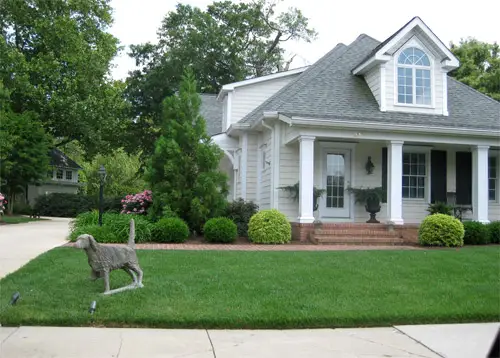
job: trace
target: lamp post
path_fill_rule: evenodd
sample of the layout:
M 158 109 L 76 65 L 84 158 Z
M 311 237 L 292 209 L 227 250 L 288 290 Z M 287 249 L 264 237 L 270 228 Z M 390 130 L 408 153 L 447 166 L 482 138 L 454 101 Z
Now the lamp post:
M 100 182 L 99 199 L 99 226 L 102 226 L 103 204 L 104 186 L 104 184 L 106 177 L 106 171 L 103 165 L 101 165 L 98 171 L 99 178 Z

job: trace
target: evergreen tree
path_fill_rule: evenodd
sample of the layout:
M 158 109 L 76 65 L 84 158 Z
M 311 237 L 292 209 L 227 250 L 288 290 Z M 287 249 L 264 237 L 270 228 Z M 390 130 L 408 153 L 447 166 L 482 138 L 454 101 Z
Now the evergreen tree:
M 173 213 L 187 222 L 192 230 L 199 231 L 206 220 L 222 214 L 226 204 L 226 198 L 228 191 L 227 176 L 219 170 L 219 163 L 223 153 L 207 134 L 205 121 L 199 112 L 201 101 L 196 89 L 196 82 L 192 71 L 188 70 L 184 73 L 178 94 L 165 98 L 163 106 L 163 121 L 159 138 L 155 144 L 155 150 L 148 164 L 147 178 L 153 192 L 153 207 L 154 215 L 161 216 L 168 212 Z

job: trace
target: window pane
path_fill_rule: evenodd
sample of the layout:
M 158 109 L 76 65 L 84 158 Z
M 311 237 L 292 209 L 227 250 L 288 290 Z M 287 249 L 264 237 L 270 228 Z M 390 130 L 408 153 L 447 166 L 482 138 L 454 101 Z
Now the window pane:
M 425 184 L 425 178 L 423 177 L 418 177 L 418 187 L 422 187 L 423 188 Z
M 338 201 L 338 206 L 339 208 L 343 208 L 344 206 L 344 200 L 343 198 L 339 198 Z
M 409 188 L 404 188 L 406 187 L 402 188 L 403 192 L 402 196 L 404 197 L 402 198 L 409 198 Z
M 413 103 L 412 95 L 408 95 L 406 96 L 405 97 L 405 103 L 411 103 L 409 104 Z
M 413 187 L 410 187 L 410 198 L 416 198 L 417 196 L 417 189 Z
M 331 197 L 327 197 L 326 204 L 327 207 L 330 208 L 332 207 L 332 201 Z
M 72 180 L 72 171 L 66 171 L 66 180 Z
M 56 174 L 56 178 L 59 179 L 63 179 L 63 170 L 61 169 L 57 169 Z
M 493 190 L 489 190 L 489 200 L 493 200 L 492 201 L 496 200 L 495 193 L 495 191 Z
M 417 183 L 417 177 L 413 176 L 411 176 L 410 179 L 410 186 L 412 187 L 416 187 Z
M 409 177 L 407 176 L 403 176 L 403 178 L 402 185 L 405 186 L 409 186 Z
M 419 188 L 418 191 L 418 198 L 424 198 L 424 188 Z

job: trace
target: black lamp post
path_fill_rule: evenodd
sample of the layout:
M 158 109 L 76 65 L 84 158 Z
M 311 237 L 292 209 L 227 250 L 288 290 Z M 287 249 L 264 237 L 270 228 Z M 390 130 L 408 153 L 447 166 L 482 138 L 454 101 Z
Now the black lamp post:
M 103 203 L 104 189 L 104 184 L 106 177 L 106 171 L 103 165 L 101 165 L 98 171 L 98 173 L 100 181 L 99 202 L 99 226 L 102 226 Z

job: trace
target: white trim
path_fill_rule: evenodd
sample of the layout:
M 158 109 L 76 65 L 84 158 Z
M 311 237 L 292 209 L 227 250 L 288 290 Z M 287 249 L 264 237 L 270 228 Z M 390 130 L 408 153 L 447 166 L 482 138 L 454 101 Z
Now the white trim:
M 380 111 L 385 112 L 386 110 L 386 68 L 385 64 L 381 64 L 380 67 Z
M 311 136 L 301 136 L 299 139 L 299 215 L 297 219 L 298 223 L 313 223 L 315 219 L 313 212 L 313 199 L 314 177 L 314 144 L 315 138 Z
M 228 93 L 227 101 L 226 114 L 226 128 L 223 129 L 226 130 L 232 125 L 232 101 L 233 93 Z
M 402 208 L 403 206 L 402 194 L 403 158 L 403 146 L 404 142 L 399 140 L 396 140 L 388 142 L 388 158 L 387 162 L 388 166 L 388 180 L 387 203 L 387 213 L 388 223 L 395 225 L 400 225 L 404 224 Z
M 447 116 L 449 115 L 448 108 L 448 85 L 447 87 L 448 81 L 448 76 L 446 72 L 442 72 L 442 101 L 443 99 L 442 108 L 442 112 L 443 116 Z
M 262 143 L 263 139 L 263 135 L 259 133 L 257 141 L 257 149 L 258 147 L 257 154 L 257 180 L 256 187 L 257 185 L 256 192 L 256 202 L 259 206 L 260 208 L 261 202 L 262 179 L 263 169 L 263 154 L 262 156 L 264 146 Z
M 247 174 L 248 144 L 248 134 L 249 133 L 245 132 L 242 135 L 242 149 L 241 154 L 242 152 L 241 163 L 241 196 L 243 200 L 246 200 L 247 188 Z
M 480 145 L 474 147 L 472 150 L 472 198 L 473 210 L 472 212 L 474 221 L 478 221 L 484 223 L 489 223 L 488 213 L 489 209 L 488 180 L 488 169 L 489 147 Z
M 385 55 L 388 51 L 401 41 L 411 31 L 416 27 L 419 27 L 426 36 L 435 44 L 445 57 L 440 61 L 441 67 L 447 71 L 451 71 L 453 69 L 458 67 L 460 63 L 456 57 L 452 53 L 419 17 L 415 17 L 403 28 L 386 44 L 381 48 L 371 57 L 356 67 L 352 72 L 356 75 L 367 69 L 373 62 L 388 61 L 391 56 Z
M 420 40 L 414 36 L 405 43 L 398 51 L 394 53 L 394 90 L 393 103 L 394 107 L 426 108 L 431 109 L 435 109 L 435 82 L 434 78 L 435 74 L 435 68 L 434 70 L 435 60 L 434 55 L 424 46 Z M 416 104 L 416 69 L 429 70 L 430 72 L 431 104 Z M 412 103 L 399 103 L 399 82 L 398 69 L 399 67 L 412 69 Z M 418 49 L 425 53 L 429 60 L 431 66 L 401 65 L 398 61 L 399 57 L 402 52 L 409 48 L 413 48 L 413 47 Z
M 269 194 L 270 208 L 274 208 L 274 194 L 273 196 L 274 190 L 273 191 L 274 186 L 274 174 L 275 168 L 274 161 L 274 154 L 275 150 L 274 143 L 275 139 L 274 132 L 274 127 L 270 126 L 266 123 L 264 117 L 262 120 L 262 124 L 264 128 L 266 128 L 270 130 L 270 144 L 271 160 L 270 171 L 271 169 L 270 178 L 270 190 Z
M 281 131 L 281 123 L 277 121 L 274 125 L 273 142 L 273 147 L 271 164 L 274 169 L 271 174 L 273 177 L 271 192 L 273 199 L 274 204 L 273 209 L 279 209 L 279 197 L 280 191 L 278 188 L 280 185 L 280 153 Z
M 299 74 L 305 71 L 309 66 L 299 67 L 301 68 L 292 69 L 287 71 L 279 72 L 273 74 L 262 76 L 241 81 L 227 84 L 223 86 L 217 97 L 218 100 L 222 100 L 226 92 L 228 94 L 236 88 L 268 81 L 294 75 Z

